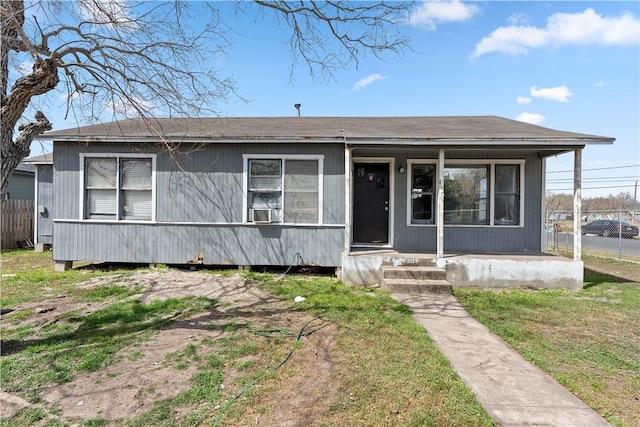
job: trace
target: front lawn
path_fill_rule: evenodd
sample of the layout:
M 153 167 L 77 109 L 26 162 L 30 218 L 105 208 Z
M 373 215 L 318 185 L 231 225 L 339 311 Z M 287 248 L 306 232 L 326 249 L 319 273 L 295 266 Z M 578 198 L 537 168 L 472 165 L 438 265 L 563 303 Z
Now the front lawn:
M 21 404 L 3 407 L 2 427 L 41 426 L 228 426 L 300 424 L 323 425 L 492 426 L 493 422 L 430 339 L 426 331 L 413 320 L 410 310 L 379 289 L 348 287 L 333 277 L 206 271 L 191 272 L 165 268 L 129 270 L 75 269 L 62 273 L 54 273 L 50 255 L 21 250 L 2 253 L 2 302 L 4 310 L 0 327 L 3 343 L 0 364 L 2 389 Z
M 491 290 L 455 289 L 455 295 L 470 314 L 507 342 L 527 359 L 540 367 L 573 392 L 615 426 L 633 427 L 640 424 L 640 283 L 586 269 L 584 290 L 577 292 L 569 292 L 561 290 L 538 291 L 524 290 L 511 290 L 495 291 Z M 616 266 L 622 271 L 632 271 L 639 266 L 620 266 L 616 260 Z M 608 260 L 594 267 L 600 270 L 611 268 Z

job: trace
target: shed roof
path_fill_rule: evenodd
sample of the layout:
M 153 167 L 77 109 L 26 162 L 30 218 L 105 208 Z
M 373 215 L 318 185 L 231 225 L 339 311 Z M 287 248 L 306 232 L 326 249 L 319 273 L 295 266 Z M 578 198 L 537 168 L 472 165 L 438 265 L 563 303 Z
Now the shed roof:
M 148 141 L 161 137 L 173 140 L 205 142 L 210 139 L 219 142 L 244 140 L 277 140 L 317 142 L 331 140 L 353 143 L 370 143 L 374 140 L 386 143 L 406 144 L 408 140 L 413 143 L 430 144 L 446 141 L 457 142 L 471 142 L 498 143 L 502 141 L 527 143 L 552 142 L 574 145 L 612 143 L 615 138 L 556 130 L 496 116 L 466 116 L 408 117 L 264 117 L 242 118 L 154 118 L 146 120 L 139 118 L 48 132 L 39 137 L 43 139 L 61 141 Z
M 35 166 L 34 166 L 23 161 L 19 163 L 15 169 L 15 172 L 18 172 L 29 175 L 34 175 L 35 173 Z
M 23 159 L 23 163 L 30 165 L 43 164 L 49 164 L 53 163 L 53 153 L 46 153 L 41 155 L 37 156 L 30 157 L 24 160 Z M 33 167 L 35 166 L 30 166 Z

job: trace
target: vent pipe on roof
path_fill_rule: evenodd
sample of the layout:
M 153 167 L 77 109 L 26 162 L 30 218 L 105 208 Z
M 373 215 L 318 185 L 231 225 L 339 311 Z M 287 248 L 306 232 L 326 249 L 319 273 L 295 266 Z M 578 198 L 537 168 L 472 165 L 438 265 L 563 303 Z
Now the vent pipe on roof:
M 296 103 L 295 105 L 294 103 L 294 106 L 297 110 L 298 117 L 300 117 L 300 111 L 301 105 L 300 103 Z

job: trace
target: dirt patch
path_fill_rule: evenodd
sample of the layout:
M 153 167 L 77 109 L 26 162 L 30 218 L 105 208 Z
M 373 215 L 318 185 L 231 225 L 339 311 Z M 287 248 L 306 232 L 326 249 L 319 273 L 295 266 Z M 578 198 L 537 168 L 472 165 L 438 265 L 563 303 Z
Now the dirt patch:
M 262 386 L 272 392 L 261 393 L 259 398 L 241 421 L 234 423 L 228 421 L 228 425 L 240 426 L 245 425 L 248 421 L 257 426 L 277 426 L 281 427 L 331 425 L 333 421 L 330 417 L 330 407 L 332 403 L 332 399 L 339 385 L 335 380 L 333 374 L 338 362 L 332 358 L 331 350 L 334 346 L 337 333 L 335 325 L 330 325 L 320 334 L 311 335 L 305 341 L 305 345 L 301 350 L 294 353 L 286 369 L 279 372 Z
M 53 386 L 40 393 L 40 405 L 59 414 L 62 419 L 69 422 L 99 418 L 113 423 L 117 420 L 130 419 L 151 409 L 155 402 L 176 396 L 192 386 L 191 378 L 198 370 L 195 364 L 176 368 L 167 356 L 183 349 L 189 344 L 200 345 L 205 339 L 212 340 L 224 336 L 224 326 L 230 322 L 238 324 L 257 324 L 274 314 L 264 308 L 283 307 L 294 302 L 284 302 L 259 290 L 248 280 L 239 275 L 227 276 L 180 270 L 157 270 L 114 279 L 102 277 L 87 281 L 80 286 L 103 286 L 108 280 L 112 285 L 133 284 L 142 288 L 142 293 L 133 297 L 145 304 L 155 300 L 191 296 L 215 299 L 219 303 L 209 311 L 179 320 L 154 333 L 152 337 L 120 352 L 118 362 L 99 371 L 79 374 L 69 383 Z M 260 386 L 279 390 L 258 400 L 255 413 L 248 413 L 242 421 L 229 421 L 230 425 L 316 425 L 323 420 L 329 404 L 328 400 L 334 387 L 332 378 L 335 362 L 331 356 L 331 350 L 335 343 L 336 327 L 330 326 L 303 339 L 304 345 L 292 355 L 286 370 L 282 369 Z M 35 314 L 22 321 L 13 321 L 11 326 L 30 324 L 40 328 L 71 312 L 76 316 L 89 314 L 103 308 L 107 303 L 68 303 L 62 296 L 42 303 L 21 306 L 4 319 L 10 323 L 12 316 L 26 309 L 34 310 Z M 2 392 L 0 400 L 3 410 L 3 418 L 8 419 L 29 403 L 23 399 Z M 296 330 L 311 319 L 309 315 L 297 312 L 289 312 L 280 321 L 282 327 Z M 225 378 L 225 383 L 230 383 L 234 378 Z

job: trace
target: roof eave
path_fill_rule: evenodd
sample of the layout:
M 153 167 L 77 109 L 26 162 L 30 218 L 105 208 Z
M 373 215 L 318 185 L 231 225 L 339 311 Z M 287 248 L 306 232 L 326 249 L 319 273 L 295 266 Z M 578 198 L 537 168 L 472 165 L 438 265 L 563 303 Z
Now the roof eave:
M 227 144 L 255 142 L 272 143 L 328 143 L 332 144 L 339 143 L 346 143 L 352 145 L 399 145 L 422 146 L 450 146 L 469 145 L 512 146 L 516 145 L 527 146 L 544 146 L 567 145 L 575 146 L 612 144 L 616 138 L 597 137 L 593 138 L 484 138 L 480 137 L 462 138 L 417 138 L 353 137 L 345 136 L 330 137 L 233 137 L 167 137 L 166 139 L 173 143 L 187 143 L 198 144 L 221 143 Z M 39 139 L 61 142 L 72 142 L 121 143 L 131 143 L 154 144 L 160 142 L 157 137 L 147 136 L 124 137 L 120 136 L 94 136 L 60 135 L 47 138 L 43 134 Z
M 577 147 L 586 145 L 607 144 L 613 144 L 616 138 L 430 138 L 424 139 L 420 138 L 402 139 L 387 139 L 369 138 L 365 139 L 359 138 L 358 140 L 348 139 L 349 143 L 355 145 L 359 144 L 378 145 L 403 145 L 422 146 L 420 145 L 452 146 L 466 145 L 511 146 L 517 145 L 524 146 L 564 146 L 568 145 Z

